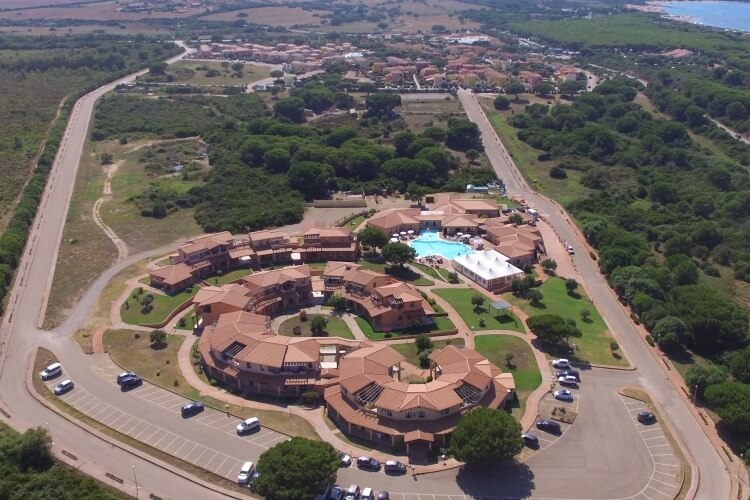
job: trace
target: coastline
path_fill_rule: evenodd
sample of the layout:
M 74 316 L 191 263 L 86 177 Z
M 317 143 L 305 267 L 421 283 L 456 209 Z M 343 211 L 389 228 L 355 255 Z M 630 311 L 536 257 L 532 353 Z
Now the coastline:
M 700 22 L 693 16 L 681 15 L 674 15 L 670 14 L 664 5 L 664 2 L 660 1 L 648 1 L 645 5 L 635 4 L 625 4 L 626 8 L 643 12 L 658 13 L 671 20 L 693 24 L 698 24 L 706 26 L 711 26 Z

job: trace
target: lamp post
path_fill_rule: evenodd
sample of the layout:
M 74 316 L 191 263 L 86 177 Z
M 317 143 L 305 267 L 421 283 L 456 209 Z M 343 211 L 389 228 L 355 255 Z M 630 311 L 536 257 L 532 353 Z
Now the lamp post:
M 139 488 L 136 471 L 135 465 L 133 465 L 131 466 L 133 471 L 135 484 L 136 488 L 136 499 L 138 499 L 139 493 Z
M 737 479 L 738 485 L 740 482 L 740 472 L 744 462 L 744 457 L 743 453 L 740 453 L 739 457 L 740 459 L 738 464 L 737 475 Z
M 698 389 L 698 384 L 696 384 L 694 388 L 693 405 L 696 406 L 696 402 Z

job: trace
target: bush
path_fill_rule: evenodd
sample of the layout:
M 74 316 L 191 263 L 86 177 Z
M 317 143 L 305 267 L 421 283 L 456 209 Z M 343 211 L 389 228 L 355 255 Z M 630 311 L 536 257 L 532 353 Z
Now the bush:
M 552 178 L 557 179 L 565 179 L 567 178 L 567 174 L 564 169 L 559 166 L 552 166 L 549 172 L 549 176 Z
M 419 352 L 418 356 L 419 362 L 421 368 L 429 368 L 430 364 L 429 356 L 431 352 L 432 351 L 426 350 Z
M 209 380 L 209 384 L 213 387 L 219 386 L 218 385 L 218 381 L 216 379 L 212 378 Z
M 134 338 L 136 339 L 140 339 L 141 335 L 140 332 L 135 332 L 134 334 Z
M 610 344 L 610 347 L 611 351 L 615 351 L 619 349 L 619 346 L 617 342 L 612 341 Z
M 654 345 L 655 347 L 655 343 L 651 335 L 646 335 L 646 340 L 649 345 L 653 347 Z
M 301 395 L 303 403 L 309 406 L 313 406 L 316 402 L 318 400 L 319 394 L 315 391 L 306 391 Z

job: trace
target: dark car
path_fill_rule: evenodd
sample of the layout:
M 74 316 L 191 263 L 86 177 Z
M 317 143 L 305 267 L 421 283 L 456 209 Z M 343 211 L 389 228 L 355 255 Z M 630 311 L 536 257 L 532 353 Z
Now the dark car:
M 522 433 L 521 436 L 526 446 L 530 447 L 531 448 L 538 448 L 539 446 L 539 441 L 538 437 L 530 433 Z
M 389 493 L 388 491 L 380 491 L 378 495 L 377 500 L 390 500 Z
M 117 385 L 121 385 L 123 380 L 131 377 L 136 376 L 136 374 L 132 372 L 127 371 L 120 373 L 117 377 Z
M 133 374 L 131 376 L 123 378 L 120 382 L 121 391 L 126 391 L 135 387 L 141 386 L 143 384 L 143 380 L 138 376 Z
M 350 467 L 352 463 L 352 459 L 350 455 L 346 454 L 347 453 L 340 452 L 339 455 L 340 463 L 340 467 Z
M 580 373 L 576 370 L 569 369 L 567 370 L 563 370 L 556 372 L 555 376 L 557 378 L 569 376 L 571 377 L 575 377 L 577 381 L 580 381 Z
M 652 424 L 656 422 L 656 418 L 655 414 L 649 411 L 641 411 L 643 412 L 639 412 L 637 418 L 640 423 L 645 424 Z
M 379 471 L 381 466 L 380 462 L 372 457 L 362 456 L 357 459 L 357 467 L 361 469 L 373 471 Z
M 537 420 L 536 425 L 537 428 L 544 431 L 556 434 L 561 434 L 561 427 L 559 423 L 555 421 L 546 419 Z
M 66 379 L 56 385 L 53 391 L 55 395 L 60 396 L 70 391 L 74 388 L 74 384 L 72 380 Z
M 385 462 L 384 467 L 384 472 L 387 474 L 406 474 L 406 465 L 398 461 L 390 460 Z
M 204 407 L 203 403 L 197 402 L 192 402 L 184 404 L 181 408 L 182 417 L 188 417 L 199 413 L 204 411 Z

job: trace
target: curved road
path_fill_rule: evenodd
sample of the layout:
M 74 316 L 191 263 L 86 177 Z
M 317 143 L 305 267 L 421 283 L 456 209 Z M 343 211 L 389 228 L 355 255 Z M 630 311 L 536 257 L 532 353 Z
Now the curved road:
M 730 475 L 725 465 L 687 406 L 686 400 L 666 378 L 658 361 L 651 353 L 601 274 L 595 261 L 584 251 L 578 251 L 572 259 L 583 279 L 588 293 L 632 363 L 637 367 L 636 373 L 641 386 L 648 390 L 656 402 L 662 409 L 662 415 L 668 415 L 670 426 L 694 462 L 693 480 L 700 479 L 695 498 L 701 500 L 730 499 L 732 487 Z M 479 126 L 487 154 L 498 177 L 504 181 L 508 193 L 522 196 L 543 214 L 545 218 L 556 230 L 561 238 L 582 250 L 587 247 L 584 237 L 566 213 L 555 203 L 531 189 L 497 137 L 494 129 L 473 94 L 461 89 L 459 97 L 469 118 Z

